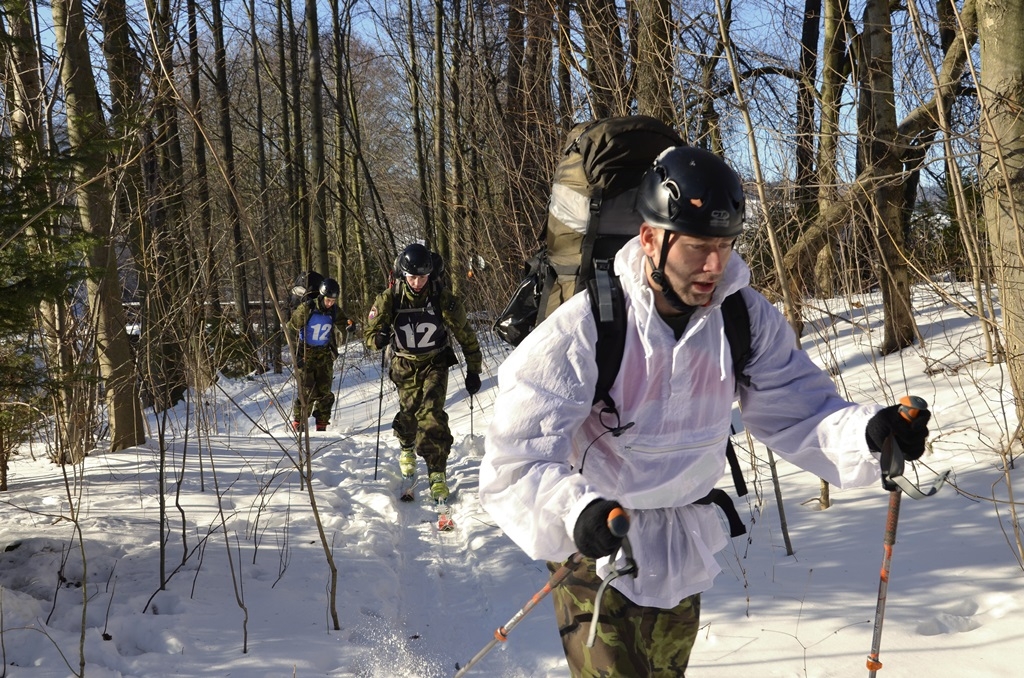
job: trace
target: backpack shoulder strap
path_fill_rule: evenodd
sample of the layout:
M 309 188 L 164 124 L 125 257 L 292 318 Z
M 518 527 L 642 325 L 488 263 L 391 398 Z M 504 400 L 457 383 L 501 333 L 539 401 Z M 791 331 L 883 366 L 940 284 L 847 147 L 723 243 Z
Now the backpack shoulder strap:
M 733 361 L 735 378 L 737 382 L 749 387 L 750 379 L 746 372 L 746 366 L 751 356 L 751 335 L 749 310 L 739 290 L 724 298 L 721 308 L 723 315 L 724 331 L 729 344 Z
M 430 303 L 437 309 L 450 311 L 452 308 L 442 309 L 442 295 L 445 288 L 440 280 L 435 280 L 432 275 L 428 282 L 429 287 L 428 296 Z M 451 306 L 454 304 L 448 304 Z
M 749 387 L 751 380 L 745 369 L 751 355 L 751 335 L 749 310 L 739 290 L 724 298 L 722 305 L 724 331 L 729 344 L 732 357 L 735 381 Z M 748 490 L 730 437 L 727 441 L 726 454 L 733 482 L 738 496 L 745 496 Z
M 621 286 L 616 275 L 611 271 L 611 261 L 599 261 L 593 278 L 587 284 L 593 314 L 597 327 L 596 361 L 598 369 L 598 379 L 593 403 L 604 402 L 608 411 L 618 417 L 618 412 L 610 391 L 618 375 L 624 351 L 626 328 L 625 300 Z M 617 435 L 633 424 L 629 424 L 624 427 L 618 426 L 612 429 L 613 435 Z

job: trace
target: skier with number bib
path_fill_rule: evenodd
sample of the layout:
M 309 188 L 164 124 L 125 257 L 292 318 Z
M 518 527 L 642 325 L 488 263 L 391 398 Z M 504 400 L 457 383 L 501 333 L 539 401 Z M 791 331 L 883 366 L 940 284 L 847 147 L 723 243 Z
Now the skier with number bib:
M 389 376 L 399 391 L 399 410 L 391 425 L 401 447 L 399 466 L 403 481 L 403 498 L 408 500 L 416 478 L 417 456 L 422 457 L 426 465 L 432 498 L 440 504 L 450 496 L 446 478 L 447 462 L 453 441 L 444 407 L 448 384 L 448 370 L 458 362 L 449 337 L 453 335 L 460 345 L 466 360 L 465 389 L 472 397 L 481 387 L 482 356 L 476 334 L 469 322 L 462 302 L 439 279 L 440 270 L 436 270 L 436 258 L 423 244 L 415 243 L 406 247 L 397 258 L 394 284 L 376 298 L 364 327 L 365 342 L 370 349 L 391 351 Z
M 613 266 L 624 294 L 625 342 L 619 372 L 608 394 L 612 403 L 594 402 L 599 371 L 595 358 L 598 332 L 589 291 L 573 296 L 534 329 L 500 367 L 497 397 L 480 470 L 480 502 L 502 529 L 531 558 L 547 560 L 552 572 L 577 552 L 584 559 L 552 594 L 563 647 L 572 676 L 683 676 L 699 629 L 700 595 L 721 571 L 714 554 L 726 546 L 729 536 L 721 512 L 736 509 L 707 501 L 723 475 L 734 399 L 739 398 L 745 428 L 785 459 L 841 488 L 869 485 L 881 477 L 877 452 L 892 435 L 910 461 L 925 450 L 927 409 L 911 423 L 900 417 L 896 406 L 858 405 L 841 399 L 828 375 L 799 350 L 783 314 L 749 286 L 749 269 L 732 248 L 743 227 L 745 203 L 740 177 L 719 157 L 698 148 L 677 146 L 664 150 L 638 184 L 637 207 L 642 218 L 639 234 L 617 251 Z M 740 289 L 749 314 L 750 351 L 741 380 L 734 371 L 721 308 L 724 298 Z M 610 512 L 623 507 L 629 516 L 628 545 L 608 527 Z M 613 579 L 599 600 L 597 593 L 605 577 L 623 568 L 623 554 L 635 561 L 636 571 Z
M 340 288 L 338 282 L 331 277 L 322 281 L 316 294 L 296 307 L 289 320 L 289 328 L 297 333 L 296 354 L 293 363 L 299 392 L 294 402 L 292 427 L 295 432 L 305 431 L 311 413 L 314 418 L 317 431 L 327 431 L 335 398 L 332 389 L 334 374 L 334 363 L 339 353 L 339 342 L 343 337 L 341 328 L 346 327 L 346 319 L 340 314 L 337 304 Z

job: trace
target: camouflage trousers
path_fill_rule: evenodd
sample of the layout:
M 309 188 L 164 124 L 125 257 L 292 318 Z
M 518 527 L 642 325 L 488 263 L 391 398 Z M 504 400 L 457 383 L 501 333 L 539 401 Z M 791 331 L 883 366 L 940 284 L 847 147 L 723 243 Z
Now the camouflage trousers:
M 449 454 L 454 440 L 449 427 L 448 416 L 444 409 L 448 384 L 448 358 L 443 353 L 429 360 L 417 361 L 400 356 L 393 356 L 388 377 L 397 385 L 399 400 L 399 410 L 393 421 L 392 428 L 402 448 L 413 449 L 427 464 L 428 473 L 445 471 Z
M 587 677 L 678 678 L 684 675 L 699 627 L 700 594 L 685 598 L 676 608 L 665 609 L 636 605 L 612 586 L 606 587 L 601 603 L 596 639 L 593 648 L 585 647 L 593 621 L 596 594 L 601 581 L 596 572 L 595 559 L 584 558 L 574 572 L 559 586 L 551 592 L 563 647 L 573 678 Z M 548 562 L 548 569 L 553 572 L 562 564 Z
M 296 366 L 295 374 L 299 392 L 293 406 L 293 419 L 305 423 L 312 413 L 318 423 L 329 423 L 335 398 L 332 392 L 334 357 L 329 349 L 325 348 L 300 348 L 301 364 Z

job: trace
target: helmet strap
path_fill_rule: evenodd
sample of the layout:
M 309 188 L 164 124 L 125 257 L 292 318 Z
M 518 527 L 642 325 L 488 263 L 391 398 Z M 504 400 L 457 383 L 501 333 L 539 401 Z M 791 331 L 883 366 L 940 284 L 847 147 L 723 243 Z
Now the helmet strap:
M 663 269 L 670 244 L 671 232 L 665 229 L 661 248 L 660 259 L 660 263 L 656 268 L 650 256 L 646 257 L 652 268 L 651 277 L 652 281 L 657 285 L 668 304 L 674 309 L 682 313 L 687 313 L 692 312 L 693 307 L 685 303 L 678 295 L 665 275 Z

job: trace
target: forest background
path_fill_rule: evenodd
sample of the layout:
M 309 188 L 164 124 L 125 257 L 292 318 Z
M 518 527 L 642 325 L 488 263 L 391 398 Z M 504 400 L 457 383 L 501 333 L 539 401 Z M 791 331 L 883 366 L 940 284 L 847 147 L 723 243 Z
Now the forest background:
M 753 210 L 740 248 L 753 265 L 756 285 L 782 305 L 800 336 L 802 299 L 879 287 L 887 309 L 882 354 L 910 345 L 916 338 L 909 287 L 938 275 L 973 280 L 991 362 L 1006 360 L 1022 414 L 1021 311 L 1024 304 L 1021 236 L 1023 16 L 1010 0 L 940 1 L 934 4 L 813 0 L 802 3 L 641 0 L 466 2 L 273 2 L 69 0 L 2 0 L 3 241 L 0 250 L 4 346 L 0 356 L 5 456 L 44 418 L 53 424 L 56 461 L 78 461 L 102 440 L 114 451 L 139 444 L 145 435 L 140 407 L 166 408 L 225 374 L 282 369 L 290 284 L 299 270 L 315 269 L 339 279 L 343 311 L 358 323 L 383 285 L 397 250 L 418 238 L 443 255 L 455 288 L 484 319 L 502 308 L 541 232 L 552 170 L 574 124 L 607 115 L 648 114 L 675 125 L 689 143 L 724 154 L 746 177 Z M 1002 290 L 1001 323 L 996 323 L 996 290 Z
M 512 0 L 508 2 L 260 2 L 0 0 L 0 189 L 0 490 L 7 488 L 7 460 L 28 439 L 43 439 L 53 462 L 72 466 L 97 449 L 117 451 L 145 443 L 144 409 L 161 412 L 212 387 L 218 376 L 283 371 L 290 354 L 281 326 L 290 313 L 290 287 L 298 271 L 316 269 L 339 280 L 343 312 L 360 323 L 402 246 L 419 239 L 443 255 L 451 282 L 484 328 L 505 303 L 542 231 L 553 169 L 575 123 L 610 115 L 647 114 L 673 124 L 689 143 L 723 154 L 745 177 L 751 210 L 739 248 L 753 268 L 755 285 L 783 308 L 800 338 L 806 300 L 880 290 L 885 310 L 879 354 L 893 353 L 918 341 L 910 289 L 937 281 L 968 281 L 975 291 L 962 311 L 982 323 L 985 361 L 1005 364 L 1015 398 L 1006 417 L 1024 422 L 1024 245 L 1021 241 L 1024 212 L 1024 12 L 1011 0 L 741 2 L 718 0 Z M 990 445 L 1009 463 L 1020 427 Z

